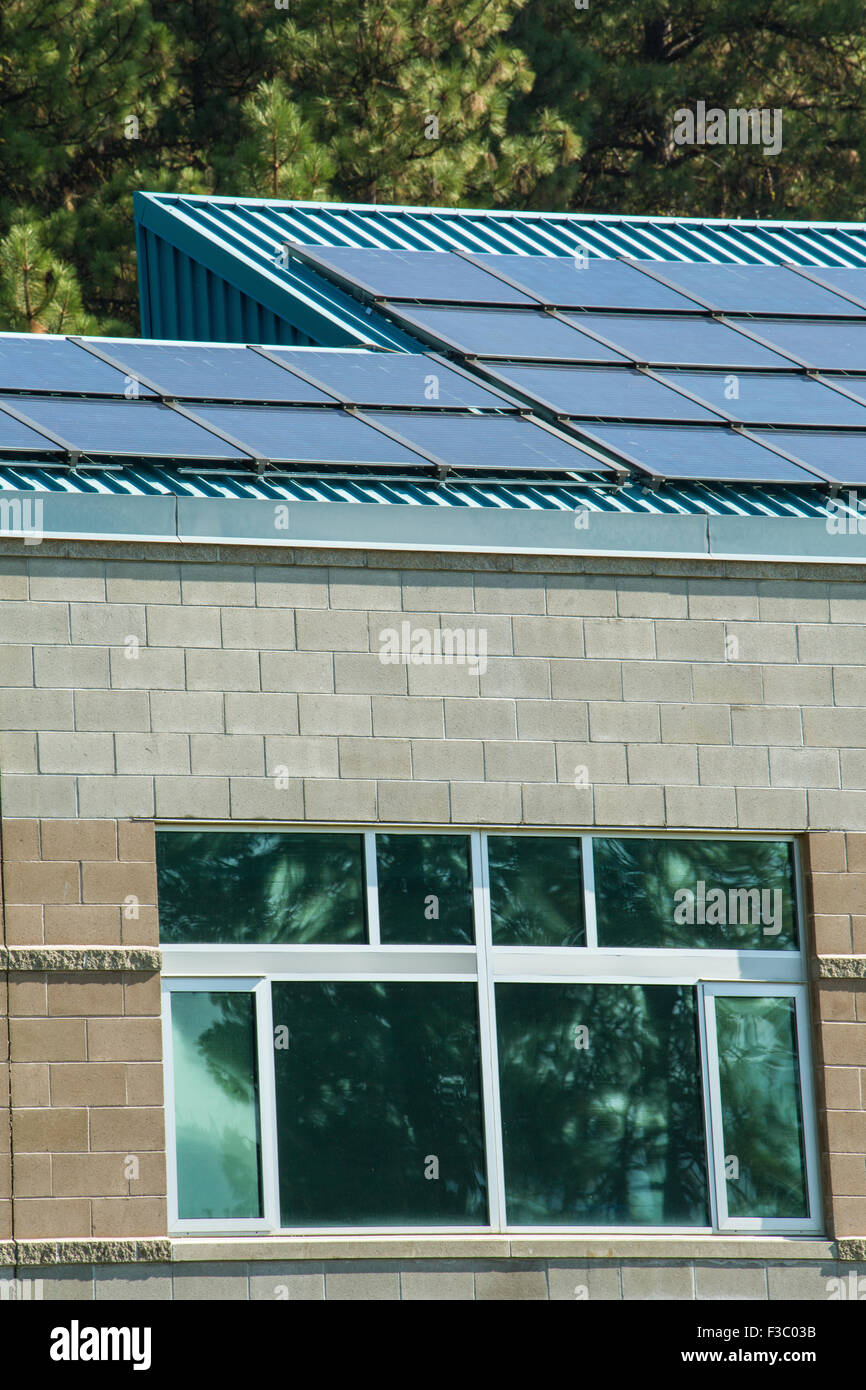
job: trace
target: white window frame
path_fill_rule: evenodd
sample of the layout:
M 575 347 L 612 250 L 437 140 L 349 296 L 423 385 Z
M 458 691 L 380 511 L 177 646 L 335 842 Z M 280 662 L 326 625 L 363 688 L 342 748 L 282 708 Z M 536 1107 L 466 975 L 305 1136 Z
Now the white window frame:
M 809 1035 L 801 859 L 797 837 L 781 832 L 668 832 L 500 827 L 481 830 L 458 826 L 389 826 L 232 823 L 158 824 L 157 831 L 217 830 L 221 832 L 357 833 L 363 836 L 368 940 L 367 944 L 303 945 L 163 945 L 163 1032 L 170 1233 L 175 1234 L 351 1235 L 448 1234 L 704 1235 L 735 1232 L 785 1234 L 819 1233 L 823 1228 L 814 1090 Z M 280 981 L 383 980 L 413 982 L 470 982 L 476 984 L 489 1222 L 485 1225 L 284 1227 L 279 1224 L 279 1183 L 271 983 Z M 681 985 L 694 988 L 699 1029 L 700 1083 L 705 1123 L 709 1226 L 660 1226 L 514 1225 L 507 1222 L 494 987 L 504 981 L 528 983 L 616 983 Z M 783 840 L 793 845 L 795 905 L 799 950 L 783 951 L 652 948 L 600 948 L 597 943 L 593 854 L 594 838 Z M 263 1217 L 249 1220 L 195 1220 L 179 1218 L 170 996 L 175 990 L 245 991 L 255 995 L 258 1054 Z M 788 995 L 796 999 L 798 1052 L 810 1217 L 802 1222 L 764 1218 L 731 1218 L 727 1213 L 714 1007 L 717 994 Z M 475 945 L 382 944 L 379 933 L 375 838 L 377 833 L 464 835 L 469 840 Z M 586 944 L 576 948 L 493 945 L 487 843 L 492 834 L 580 838 Z

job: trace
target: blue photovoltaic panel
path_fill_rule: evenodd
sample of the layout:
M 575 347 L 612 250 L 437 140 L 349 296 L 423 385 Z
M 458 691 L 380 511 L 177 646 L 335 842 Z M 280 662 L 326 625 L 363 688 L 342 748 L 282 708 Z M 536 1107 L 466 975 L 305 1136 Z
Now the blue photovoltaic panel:
M 722 366 L 734 369 L 752 367 L 784 368 L 787 364 L 785 359 L 720 323 L 700 316 L 636 315 L 605 315 L 589 313 L 584 315 L 571 314 L 565 315 L 576 327 L 585 326 L 611 342 L 625 354 L 644 364 L 694 366 Z
M 598 462 L 580 448 L 524 418 L 513 416 L 450 416 L 439 414 L 390 412 L 382 418 L 387 425 L 411 443 L 416 444 L 455 468 L 503 472 L 527 470 L 609 471 L 607 465 Z M 371 419 L 375 412 L 366 412 Z
M 491 276 L 462 257 L 449 252 L 406 251 L 345 247 L 311 246 L 306 248 L 323 262 L 367 291 L 379 297 L 428 301 L 475 303 L 532 304 L 531 298 Z
M 489 367 L 506 388 L 511 387 L 523 391 L 559 414 L 575 417 L 638 420 L 671 420 L 697 422 L 718 421 L 718 415 L 669 389 L 645 374 L 630 368 L 604 368 L 557 366 L 528 366 L 493 363 Z
M 0 413 L 0 450 L 18 451 L 31 450 L 35 453 L 62 452 L 61 446 L 57 445 L 8 414 Z M 25 413 L 31 413 L 24 409 L 20 400 L 9 402 Z
M 328 389 L 333 389 L 358 406 L 385 406 L 508 409 L 508 403 L 487 390 L 479 383 L 422 354 L 348 351 L 275 349 L 268 350 L 290 367 L 295 365 Z
M 585 262 L 575 258 L 558 256 L 495 254 L 485 253 L 475 258 L 493 271 L 506 275 L 548 303 L 559 307 L 611 309 L 631 309 L 637 311 L 700 311 L 699 307 L 651 277 L 620 261 L 592 257 Z M 660 263 L 658 268 L 664 273 L 666 267 Z
M 105 352 L 135 372 L 141 372 L 166 394 L 179 399 L 230 400 L 297 403 L 329 402 L 331 398 L 247 347 L 149 343 L 116 343 L 106 340 L 100 344 Z
M 620 354 L 595 341 L 558 319 L 542 311 L 414 307 L 406 318 L 407 325 L 416 323 L 447 345 L 470 355 L 507 357 L 511 359 L 532 359 L 589 362 L 626 362 Z M 402 312 L 399 305 L 394 307 L 397 313 Z
M 806 268 L 825 284 L 831 287 L 838 289 L 841 294 L 850 295 L 855 299 L 866 305 L 866 267 L 838 267 L 810 266 Z M 857 306 L 854 306 L 854 312 L 857 312 Z
M 140 400 L 100 400 L 81 398 L 43 398 L 32 396 L 26 398 L 26 406 L 21 397 L 11 400 L 37 424 L 43 424 L 83 452 L 126 456 L 237 459 L 245 457 L 242 453 L 168 407 L 154 401 Z
M 808 315 L 849 315 L 858 313 L 856 307 L 784 266 L 718 264 L 675 262 L 659 265 L 652 263 L 671 284 L 697 296 L 718 310 L 726 313 Z
M 856 486 L 866 483 L 866 433 L 820 431 L 759 430 L 754 433 L 770 445 L 780 448 L 842 485 Z
M 660 425 L 605 424 L 581 427 L 581 432 L 665 478 L 703 480 L 711 482 L 754 482 L 807 483 L 816 481 L 814 475 L 779 457 L 760 445 L 723 426 L 715 428 L 697 426 L 680 428 Z
M 338 409 L 327 411 L 297 408 L 258 406 L 203 405 L 197 408 L 196 415 L 239 439 L 268 459 L 287 463 L 398 464 L 418 466 L 423 463 L 419 456 L 353 416 Z M 384 423 L 389 424 L 390 414 Z
M 663 374 L 672 385 L 681 385 L 711 405 L 726 411 L 736 420 L 744 423 L 866 427 L 866 408 L 803 374 L 751 372 L 741 373 L 682 371 L 673 370 Z
M 25 391 L 114 396 L 123 396 L 126 386 L 124 375 L 99 359 L 85 349 L 65 339 L 31 335 L 0 336 L 0 389 L 8 391 Z M 149 396 L 153 393 L 142 389 L 139 394 Z
M 748 328 L 782 351 L 790 353 L 809 366 L 819 370 L 832 371 L 866 371 L 866 316 L 847 322 L 807 320 L 753 319 L 748 320 Z

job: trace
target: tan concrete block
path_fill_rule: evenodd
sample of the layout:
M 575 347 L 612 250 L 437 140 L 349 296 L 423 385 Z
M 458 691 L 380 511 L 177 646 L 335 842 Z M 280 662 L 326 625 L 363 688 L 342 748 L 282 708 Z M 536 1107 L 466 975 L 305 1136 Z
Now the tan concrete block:
M 52 1107 L 16 1110 L 12 1114 L 12 1132 L 13 1148 L 15 1152 L 85 1152 L 88 1145 L 88 1111 L 83 1108 L 66 1108 Z
M 23 972 L 9 977 L 8 990 L 8 1010 L 10 1018 L 29 1016 L 46 1017 L 48 1010 L 46 975 L 41 972 Z
M 75 861 L 114 861 L 117 856 L 117 844 L 116 825 L 114 821 L 81 820 L 71 821 L 47 821 L 42 822 L 42 856 L 44 860 Z
M 161 1014 L 160 977 L 158 973 L 130 972 L 125 976 L 124 987 L 124 1004 L 123 1013 L 128 1016 L 153 1016 L 159 1018 Z
M 816 953 L 824 955 L 843 954 L 851 953 L 852 948 L 852 937 L 850 919 L 847 915 L 819 914 L 812 918 Z
M 866 1197 L 857 1197 L 841 1196 L 833 1199 L 834 1234 L 838 1240 L 850 1237 L 861 1237 L 866 1235 Z
M 20 906 L 6 906 L 5 911 L 5 943 L 10 946 L 44 944 L 43 907 L 35 905 L 22 905 Z M 60 911 L 68 911 L 62 907 Z
M 113 1237 L 132 1236 L 163 1236 L 167 1229 L 167 1206 L 164 1198 L 148 1197 L 128 1197 L 124 1198 L 98 1198 L 93 1201 L 93 1232 L 95 1236 Z
M 807 850 L 810 867 L 812 873 L 843 872 L 846 868 L 846 858 L 845 835 L 840 832 L 819 832 L 809 834 L 807 838 Z
M 850 872 L 837 874 L 813 873 L 811 880 L 813 904 L 816 913 L 842 914 L 863 913 L 866 909 L 866 874 L 856 874 Z
M 65 906 L 49 905 L 45 907 L 45 943 L 51 945 L 118 945 L 122 943 L 121 910 L 119 906 L 86 904 Z
M 14 1203 L 15 1236 L 20 1239 L 35 1238 L 85 1237 L 91 1235 L 90 1202 L 86 1199 L 50 1198 L 18 1199 Z
M 847 867 L 854 872 L 866 873 L 866 833 L 854 832 L 849 832 L 846 837 L 847 859 Z
M 87 1025 L 87 1057 L 93 1061 L 137 1061 L 158 1062 L 162 1057 L 161 1027 L 159 1018 L 124 1017 L 111 1019 L 89 1019 Z
M 55 1063 L 50 1065 L 52 1104 L 61 1106 L 92 1105 L 106 1106 L 126 1104 L 126 1072 L 122 1062 L 81 1062 Z
M 845 1153 L 866 1154 L 866 1111 L 827 1111 L 828 1146 L 831 1153 Z
M 64 1020 L 50 1019 L 13 1019 L 10 1024 L 12 1058 L 18 1061 L 67 1061 L 84 1060 L 87 1054 L 86 1025 L 83 1019 Z
M 82 898 L 85 903 L 121 904 L 130 896 L 134 896 L 143 904 L 153 905 L 157 902 L 156 863 L 127 862 L 116 863 L 85 863 L 82 867 Z
M 138 906 L 137 916 L 126 915 L 132 909 L 122 908 L 121 918 L 122 944 L 127 945 L 150 945 L 155 946 L 159 944 L 158 912 L 156 906 Z
M 139 1107 L 160 1106 L 164 1100 L 164 1082 L 162 1063 L 140 1063 L 127 1064 L 127 1097 L 129 1105 Z
M 834 1198 L 855 1196 L 866 1197 L 866 1162 L 862 1155 L 846 1154 L 831 1154 L 830 1158 L 831 1188 Z
M 15 1188 L 17 1197 L 50 1197 L 52 1192 L 51 1168 L 52 1158 L 47 1154 L 17 1154 L 15 1158 Z
M 49 1084 L 49 1068 L 46 1063 L 12 1062 L 10 1069 L 11 1077 L 11 1095 L 13 1107 L 22 1108 L 36 1108 L 49 1106 L 52 1102 Z
M 860 1069 L 855 1066 L 826 1066 L 823 1073 L 824 1088 L 827 1109 L 856 1110 L 860 1108 Z
M 57 1197 L 89 1196 L 102 1197 L 113 1195 L 126 1196 L 129 1191 L 129 1181 L 125 1174 L 126 1156 L 118 1153 L 102 1154 L 55 1154 L 52 1163 L 52 1194 Z
M 821 1032 L 825 1064 L 866 1066 L 866 1023 L 846 1022 L 827 1022 L 822 1025 Z
M 95 1108 L 90 1111 L 90 1147 L 93 1152 L 118 1151 L 125 1153 L 134 1153 L 140 1150 L 163 1150 L 165 1143 L 163 1110 L 157 1107 L 125 1107 Z
M 167 1190 L 165 1154 L 154 1152 L 146 1152 L 137 1156 L 139 1177 L 130 1179 L 129 1196 L 156 1196 L 165 1198 Z
M 5 860 L 37 860 L 41 859 L 40 838 L 40 822 L 35 819 L 7 819 L 2 821 L 2 838 L 3 856 Z
M 819 1004 L 819 1017 L 826 1021 L 855 1021 L 855 998 L 852 986 L 853 982 L 848 979 L 838 981 L 820 981 L 817 986 L 817 993 Z
M 66 863 L 54 862 L 44 863 L 13 861 L 6 866 L 4 878 L 5 901 L 10 904 L 80 903 L 79 864 L 70 862 Z
M 117 1016 L 123 1012 L 123 989 L 122 978 L 119 972 L 94 973 L 80 971 L 54 974 L 48 982 L 48 1014 L 53 1017 Z

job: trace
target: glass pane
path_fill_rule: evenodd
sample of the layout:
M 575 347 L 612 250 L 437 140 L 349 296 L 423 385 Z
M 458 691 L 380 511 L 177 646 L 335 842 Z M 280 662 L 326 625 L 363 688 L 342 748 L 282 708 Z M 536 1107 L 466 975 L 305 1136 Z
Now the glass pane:
M 171 1006 L 179 1218 L 184 1219 L 258 1218 L 262 1215 L 257 1061 L 254 996 L 245 992 L 206 992 L 173 990 Z
M 376 838 L 379 899 L 380 936 L 382 942 L 418 944 L 472 944 L 473 938 L 470 844 L 468 836 L 442 835 L 379 834 Z
M 804 1218 L 809 1216 L 796 1029 L 796 1006 L 793 997 L 715 996 L 728 1212 L 731 1217 Z
M 487 1217 L 476 990 L 471 983 L 346 982 L 273 983 L 278 1140 L 282 1222 L 284 1226 L 485 1224 Z
M 499 835 L 487 839 L 493 941 L 495 945 L 544 946 L 585 946 L 581 867 L 581 850 L 579 837 Z
M 366 939 L 363 839 L 359 834 L 266 833 L 208 832 L 166 832 L 156 835 L 160 929 L 162 943 L 364 943 Z
M 782 841 L 767 841 L 597 838 L 593 841 L 598 942 L 600 946 L 660 948 L 726 948 L 772 950 L 797 950 L 797 937 L 792 844 Z
M 691 987 L 590 984 L 577 985 L 506 983 L 496 985 L 496 998 L 507 1212 L 509 1223 L 520 1225 L 708 1225 L 707 1185 L 698 1039 L 694 993 Z

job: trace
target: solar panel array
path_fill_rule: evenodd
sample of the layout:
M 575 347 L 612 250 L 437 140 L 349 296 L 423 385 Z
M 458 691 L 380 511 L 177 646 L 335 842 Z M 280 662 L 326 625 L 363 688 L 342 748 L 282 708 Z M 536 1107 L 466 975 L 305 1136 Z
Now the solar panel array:
M 856 486 L 866 479 L 866 269 L 809 266 L 712 264 L 457 251 L 431 252 L 297 245 L 289 249 L 308 266 L 389 317 L 430 347 L 526 403 L 540 416 L 630 471 L 679 480 Z
M 566 433 L 534 417 L 530 408 L 507 391 L 431 353 L 389 353 L 358 349 L 343 350 L 0 335 L 0 453 L 44 459 L 45 466 L 114 466 L 132 460 L 238 469 L 398 470 L 402 472 L 531 475 L 544 473 L 615 477 L 617 470 Z

